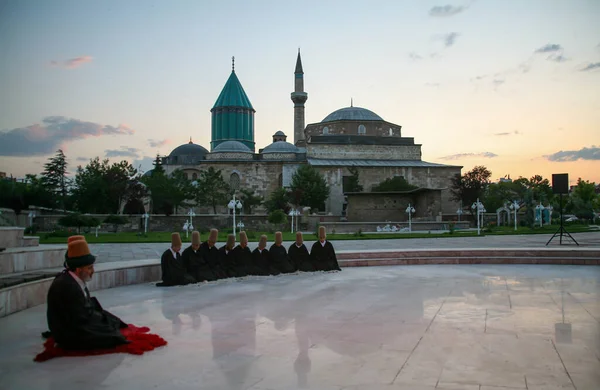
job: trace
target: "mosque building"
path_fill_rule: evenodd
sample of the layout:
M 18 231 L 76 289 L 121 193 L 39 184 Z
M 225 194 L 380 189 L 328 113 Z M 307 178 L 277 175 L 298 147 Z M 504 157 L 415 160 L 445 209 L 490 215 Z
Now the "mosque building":
M 298 51 L 294 75 L 294 90 L 291 94 L 294 110 L 294 143 L 288 142 L 286 134 L 281 131 L 274 132 L 272 142 L 256 152 L 254 120 L 255 111 L 235 72 L 235 66 L 211 110 L 211 136 L 210 151 L 200 145 L 190 142 L 177 147 L 167 156 L 162 158 L 164 170 L 169 174 L 176 170 L 183 170 L 191 181 L 196 179 L 201 171 L 211 166 L 221 171 L 226 182 L 236 189 L 250 189 L 266 199 L 276 189 L 289 186 L 294 172 L 303 164 L 310 164 L 323 174 L 330 188 L 330 194 L 324 209 L 330 215 L 348 216 L 348 220 L 405 220 L 404 203 L 411 202 L 417 210 L 415 217 L 432 218 L 454 213 L 459 205 L 450 198 L 451 177 L 461 172 L 461 167 L 427 162 L 421 160 L 421 144 L 416 144 L 413 137 L 402 137 L 402 126 L 387 121 L 368 109 L 352 106 L 338 109 L 325 117 L 321 122 L 305 125 L 305 105 L 309 96 L 304 90 L 304 75 L 301 57 Z M 372 193 L 370 188 L 393 176 L 401 176 L 419 189 L 398 193 Z M 364 193 L 349 193 L 343 189 L 353 167 L 358 170 L 360 183 L 364 189 Z

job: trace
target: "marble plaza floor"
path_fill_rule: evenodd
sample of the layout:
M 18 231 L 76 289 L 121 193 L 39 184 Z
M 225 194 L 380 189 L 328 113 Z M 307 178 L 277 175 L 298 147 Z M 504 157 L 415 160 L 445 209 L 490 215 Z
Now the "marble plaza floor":
M 169 341 L 169 345 L 141 356 L 119 354 L 81 358 L 60 358 L 36 364 L 31 360 L 41 348 L 40 332 L 46 330 L 44 305 L 0 319 L 0 389 L 297 389 L 445 389 L 478 390 L 537 389 L 600 389 L 600 267 L 577 266 L 479 265 L 417 265 L 408 267 L 366 267 L 345 269 L 339 273 L 296 274 L 273 277 L 257 277 L 182 287 L 160 289 L 148 284 L 104 290 L 96 293 L 104 306 L 128 322 L 149 327 Z

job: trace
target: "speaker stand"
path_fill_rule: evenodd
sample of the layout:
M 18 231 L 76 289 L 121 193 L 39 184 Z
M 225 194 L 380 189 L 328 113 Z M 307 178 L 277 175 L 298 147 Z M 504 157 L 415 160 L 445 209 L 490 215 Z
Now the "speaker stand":
M 579 245 L 577 241 L 576 241 L 564 227 L 563 222 L 563 194 L 560 194 L 560 226 L 558 230 L 557 230 L 546 244 L 547 247 L 553 239 L 558 235 L 559 237 L 559 242 L 561 246 L 562 244 L 563 235 L 564 235 L 568 236 L 578 247 Z

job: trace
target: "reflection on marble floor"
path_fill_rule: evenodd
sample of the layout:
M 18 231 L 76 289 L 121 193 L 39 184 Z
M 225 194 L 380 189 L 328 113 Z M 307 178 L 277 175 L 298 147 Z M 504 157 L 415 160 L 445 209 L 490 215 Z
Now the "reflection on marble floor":
M 45 305 L 0 319 L 0 389 L 293 389 L 297 388 L 318 389 L 600 389 L 600 267 L 567 266 L 424 266 L 355 268 L 338 273 L 304 274 L 254 278 L 164 289 L 141 285 L 101 291 L 97 294 L 104 306 L 128 322 L 148 326 L 169 341 L 168 346 L 142 356 L 112 355 L 83 358 L 61 358 L 38 364 L 31 360 L 42 344 L 38 334 L 45 329 Z

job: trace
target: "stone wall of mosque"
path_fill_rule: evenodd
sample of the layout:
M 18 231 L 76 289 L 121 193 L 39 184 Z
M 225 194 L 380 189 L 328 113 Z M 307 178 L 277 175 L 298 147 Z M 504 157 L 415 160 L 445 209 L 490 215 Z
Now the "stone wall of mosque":
M 322 144 L 308 144 L 307 146 L 307 158 L 314 158 L 343 159 L 368 159 L 391 160 L 402 160 L 421 161 L 421 145 L 344 145 Z
M 384 121 L 335 121 L 337 122 L 332 122 L 309 124 L 304 131 L 306 139 L 307 139 L 314 135 L 367 135 L 387 137 L 401 137 L 401 126 Z
M 252 160 L 254 156 L 250 153 L 245 153 L 225 152 L 222 152 L 218 153 L 210 153 L 206 155 L 206 160 Z

